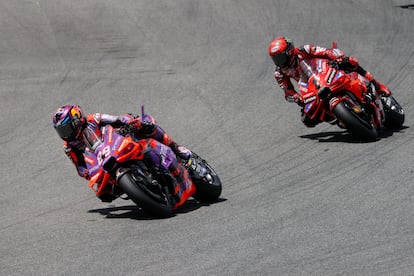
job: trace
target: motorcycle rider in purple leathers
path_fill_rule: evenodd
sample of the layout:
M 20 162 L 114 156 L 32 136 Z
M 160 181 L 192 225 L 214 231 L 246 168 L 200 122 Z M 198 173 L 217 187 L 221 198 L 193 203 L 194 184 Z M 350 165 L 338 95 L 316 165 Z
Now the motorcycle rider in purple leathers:
M 128 126 L 132 131 L 133 137 L 140 139 L 152 138 L 171 148 L 176 155 L 182 160 L 189 160 L 191 156 L 191 152 L 184 147 L 180 146 L 159 126 L 155 123 L 155 119 L 151 115 L 146 115 L 142 118 L 130 114 L 126 114 L 119 116 L 97 113 L 85 115 L 79 105 L 65 105 L 57 109 L 52 119 L 54 127 L 58 134 L 64 141 L 64 150 L 66 154 L 75 166 L 79 175 L 85 179 L 89 179 L 89 175 L 83 154 L 86 148 L 86 145 L 83 139 L 83 130 L 87 127 L 93 130 L 100 138 L 101 132 L 101 126 L 110 125 L 116 128 L 123 126 Z M 169 167 L 170 173 L 175 177 L 176 181 L 175 185 L 179 185 L 183 189 L 174 189 L 177 193 L 181 190 L 185 191 L 186 187 L 191 186 L 191 180 L 180 162 L 173 162 Z M 116 186 L 112 185 L 107 187 L 113 190 L 106 191 L 99 198 L 104 202 L 110 202 L 119 196 L 120 191 L 116 191 Z M 160 148 L 153 151 L 149 151 L 145 153 L 145 157 L 158 165 L 158 161 L 155 152 L 159 152 Z M 181 195 L 175 194 L 176 199 L 179 200 Z M 147 146 L 151 147 L 149 142 Z

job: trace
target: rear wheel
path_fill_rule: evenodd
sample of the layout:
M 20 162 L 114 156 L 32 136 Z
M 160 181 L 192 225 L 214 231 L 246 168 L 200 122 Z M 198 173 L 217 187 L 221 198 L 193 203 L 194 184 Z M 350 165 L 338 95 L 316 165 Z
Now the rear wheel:
M 365 113 L 361 113 L 365 118 L 356 113 L 350 108 L 346 107 L 346 102 L 339 102 L 333 110 L 334 113 L 337 117 L 345 126 L 351 135 L 358 139 L 366 141 L 375 141 L 378 137 L 378 130 L 374 126 L 372 117 Z
M 405 116 L 403 108 L 401 106 L 392 95 L 388 97 L 381 97 L 381 100 L 383 104 L 384 114 L 385 112 L 385 118 L 383 124 L 386 128 L 391 129 L 400 129 L 403 125 L 405 120 Z
M 153 215 L 164 217 L 170 217 L 173 213 L 173 203 L 166 187 L 163 191 L 163 188 L 155 181 L 157 180 L 152 179 L 151 175 L 145 176 L 135 173 L 131 171 L 124 174 L 118 179 L 118 183 L 120 187 L 128 196 L 131 200 L 145 211 Z
M 189 170 L 194 184 L 196 187 L 196 191 L 194 195 L 193 193 L 193 198 L 197 200 L 202 203 L 212 203 L 218 200 L 221 194 L 222 190 L 222 185 L 221 181 L 219 177 L 213 168 L 203 159 L 197 155 L 198 154 L 193 153 L 194 163 Z M 200 173 L 203 169 L 205 171 L 201 176 Z

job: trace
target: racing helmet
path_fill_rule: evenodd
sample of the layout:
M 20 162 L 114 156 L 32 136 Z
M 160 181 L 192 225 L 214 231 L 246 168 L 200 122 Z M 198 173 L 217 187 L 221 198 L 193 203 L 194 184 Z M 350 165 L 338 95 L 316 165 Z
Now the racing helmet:
M 86 121 L 84 114 L 80 106 L 76 105 L 65 105 L 59 108 L 58 108 L 54 115 L 52 119 L 54 127 L 60 137 L 65 141 L 73 141 L 80 138 L 82 131 Z
M 278 37 L 271 42 L 268 49 L 268 52 L 273 61 L 275 65 L 281 68 L 286 68 L 290 66 L 293 62 L 295 58 L 295 54 L 293 42 L 289 39 L 285 37 Z

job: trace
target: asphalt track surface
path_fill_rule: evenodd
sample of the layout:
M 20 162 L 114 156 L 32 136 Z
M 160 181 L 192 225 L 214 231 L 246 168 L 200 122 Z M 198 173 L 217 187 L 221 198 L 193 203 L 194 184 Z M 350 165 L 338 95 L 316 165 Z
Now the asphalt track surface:
M 414 9 L 397 7 L 414 3 L 409 1 L 363 0 L 261 1 L 129 0 L 81 0 L 0 1 L 0 174 L 0 275 L 405 275 L 414 274 L 414 236 L 413 139 L 414 33 Z M 177 141 L 205 157 L 217 170 L 223 182 L 223 192 L 220 201 L 207 207 L 191 200 L 170 219 L 155 219 L 141 212 L 131 202 L 119 199 L 110 204 L 100 203 L 62 151 L 62 145 L 51 124 L 51 117 L 56 108 L 65 103 L 79 103 L 85 111 L 117 114 L 139 111 L 141 103 Z M 406 112 L 406 123 L 400 132 L 383 131 L 379 142 L 359 144 L 341 129 L 324 123 L 310 130 L 301 125 L 298 107 L 285 101 L 273 78 L 273 65 L 267 54 L 268 43 L 279 34 L 289 36 L 298 45 L 311 43 L 329 47 L 334 39 L 346 53 L 357 57 L 362 65 L 390 87 Z

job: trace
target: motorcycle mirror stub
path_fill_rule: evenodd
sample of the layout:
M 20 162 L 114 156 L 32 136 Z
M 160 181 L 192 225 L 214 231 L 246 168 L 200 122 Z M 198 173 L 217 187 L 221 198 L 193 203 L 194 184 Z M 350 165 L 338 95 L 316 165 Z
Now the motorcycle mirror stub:
M 323 87 L 318 91 L 318 95 L 320 99 L 326 99 L 327 97 L 331 92 L 330 88 L 328 87 Z

